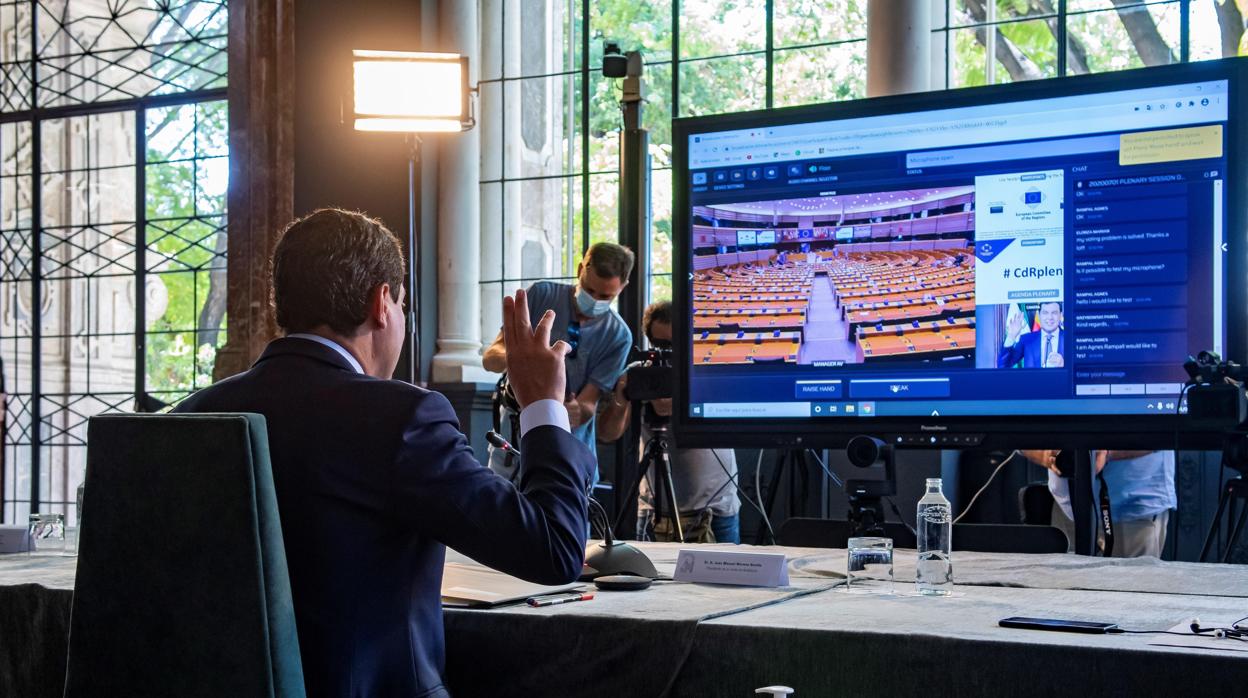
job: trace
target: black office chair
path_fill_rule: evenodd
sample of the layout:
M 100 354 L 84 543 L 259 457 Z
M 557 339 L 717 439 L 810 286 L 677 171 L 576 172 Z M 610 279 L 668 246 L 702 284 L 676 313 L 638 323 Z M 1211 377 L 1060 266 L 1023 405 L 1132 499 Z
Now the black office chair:
M 1049 526 L 1052 522 L 1052 515 L 1054 499 L 1046 483 L 1033 483 L 1020 488 L 1018 495 L 1019 501 L 1020 519 L 1023 524 Z
M 253 696 L 269 698 L 302 697 L 305 692 L 289 579 L 269 457 L 265 421 L 260 415 L 104 415 L 90 419 L 81 537 L 71 618 L 65 696 Z
M 1046 525 L 1000 524 L 955 524 L 952 533 L 953 550 L 971 552 L 1044 554 L 1049 553 L 1066 553 L 1068 546 L 1066 535 L 1059 529 Z
M 953 551 L 978 552 L 1031 553 L 1064 553 L 1067 549 L 1066 536 L 1055 527 L 1008 524 L 954 524 L 952 534 Z M 804 547 L 845 548 L 850 536 L 849 522 L 820 519 L 794 517 L 783 522 L 777 534 L 777 541 L 780 545 Z M 884 527 L 885 536 L 893 539 L 895 548 L 913 548 L 917 546 L 915 535 L 901 523 L 885 522 Z

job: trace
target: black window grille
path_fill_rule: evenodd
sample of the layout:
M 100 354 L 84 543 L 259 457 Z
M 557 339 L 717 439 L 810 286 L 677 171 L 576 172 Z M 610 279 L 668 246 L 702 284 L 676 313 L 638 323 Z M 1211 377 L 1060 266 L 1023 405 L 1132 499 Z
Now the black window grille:
M 0 474 L 0 520 L 24 523 L 29 513 L 65 513 L 71 526 L 76 520 L 75 493 L 84 473 L 87 418 L 106 411 L 159 411 L 210 381 L 214 354 L 225 338 L 226 190 L 228 180 L 227 65 L 227 0 L 19 0 L 0 3 L 0 357 L 4 362 L 8 398 L 4 467 Z

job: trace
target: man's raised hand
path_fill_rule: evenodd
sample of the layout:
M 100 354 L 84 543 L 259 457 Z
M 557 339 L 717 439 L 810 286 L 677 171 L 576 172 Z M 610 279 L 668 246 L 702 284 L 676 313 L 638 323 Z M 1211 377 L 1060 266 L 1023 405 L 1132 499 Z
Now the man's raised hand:
M 1056 463 L 1060 450 L 1024 450 L 1020 452 L 1029 460 L 1048 469 L 1056 474 L 1061 475 Z
M 514 297 L 505 297 L 503 311 L 503 336 L 506 354 L 508 380 L 517 399 L 522 408 L 541 399 L 553 399 L 563 403 L 566 383 L 564 358 L 571 348 L 561 340 L 551 345 L 550 338 L 555 315 L 551 310 L 547 310 L 535 328 L 531 325 L 526 292 L 519 289 Z
M 1007 322 L 1007 344 L 1016 342 L 1023 329 L 1023 318 L 1021 314 L 1014 314 Z

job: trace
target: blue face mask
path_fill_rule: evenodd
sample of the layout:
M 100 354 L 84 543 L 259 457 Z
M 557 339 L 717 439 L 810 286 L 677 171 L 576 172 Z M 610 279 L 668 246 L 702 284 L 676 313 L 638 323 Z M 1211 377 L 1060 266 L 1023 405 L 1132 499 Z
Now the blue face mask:
M 576 298 L 577 304 L 580 312 L 589 317 L 598 317 L 609 311 L 611 303 L 609 300 L 598 300 L 585 291 L 583 287 L 578 287 Z

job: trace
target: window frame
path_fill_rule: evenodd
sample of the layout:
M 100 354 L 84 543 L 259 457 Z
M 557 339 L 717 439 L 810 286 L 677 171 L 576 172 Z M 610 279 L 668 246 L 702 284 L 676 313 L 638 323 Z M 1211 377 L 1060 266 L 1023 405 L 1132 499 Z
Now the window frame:
M 90 416 L 74 412 L 72 405 L 88 397 L 106 405 L 104 412 L 122 411 L 129 402 L 137 412 L 156 411 L 164 404 L 148 391 L 147 325 L 145 284 L 148 276 L 147 155 L 147 114 L 149 110 L 217 102 L 228 103 L 228 86 L 152 94 L 121 99 L 40 106 L 40 71 L 46 69 L 40 50 L 39 19 L 43 9 L 39 0 L 29 0 L 29 56 L 11 61 L 6 66 L 25 65 L 29 71 L 29 108 L 0 113 L 0 124 L 28 124 L 30 131 L 30 171 L 15 174 L 15 178 L 28 177 L 31 200 L 29 230 L 15 229 L 29 236 L 30 269 L 27 278 L 5 279 L 21 290 L 23 283 L 30 288 L 31 328 L 28 336 L 3 337 L 19 347 L 28 343 L 30 350 L 29 392 L 21 392 L 16 381 L 7 380 L 3 447 L 5 455 L 28 451 L 30 488 L 25 496 L 8 480 L 10 470 L 17 479 L 19 463 L 0 459 L 0 521 L 17 520 L 20 507 L 28 506 L 31 514 L 45 507 L 64 511 L 75 502 L 52 499 L 42 489 L 45 450 L 52 447 L 83 448 L 70 433 Z M 131 392 L 93 391 L 89 381 L 82 391 L 53 392 L 45 389 L 43 371 L 43 337 L 63 338 L 64 327 L 54 334 L 44 332 L 42 303 L 44 291 L 45 231 L 74 225 L 46 226 L 43 219 L 44 175 L 42 150 L 43 128 L 49 122 L 93 115 L 132 113 L 135 139 L 134 162 L 111 169 L 133 168 L 134 180 L 134 220 L 110 222 L 106 225 L 134 226 L 133 270 L 128 274 L 109 274 L 134 280 L 134 384 Z M 80 420 L 64 428 L 46 421 L 45 404 L 50 398 L 63 404 L 49 412 L 69 411 L 71 421 Z M 178 42 L 197 43 L 224 38 L 226 45 L 218 55 L 227 56 L 229 37 L 228 29 L 219 34 Z M 27 400 L 28 426 L 23 431 L 15 409 L 19 397 Z M 64 279 L 70 281 L 95 278 L 90 274 L 77 273 Z M 225 231 L 229 209 L 223 209 L 221 231 Z M 121 336 L 117 333 L 88 333 L 88 337 Z M 90 53 L 55 55 L 61 59 Z M 80 169 L 89 172 L 105 169 L 87 166 Z M 223 320 L 221 331 L 228 331 L 228 318 Z M 9 2 L 14 11 L 24 2 Z M 221 3 L 221 12 L 228 12 L 228 4 Z M 59 439 L 69 438 L 71 443 L 55 443 Z M 197 163 L 202 159 L 197 153 L 191 159 Z
M 591 178 L 618 174 L 618 162 L 614 169 L 590 170 L 591 134 L 588 127 L 594 107 L 592 89 L 601 66 L 590 62 L 594 53 L 591 40 L 593 0 L 566 0 L 564 22 L 567 32 L 558 51 L 568 58 L 564 69 L 529 75 L 517 68 L 513 75 L 500 65 L 499 75 L 481 81 L 481 85 L 497 85 L 503 102 L 501 113 L 506 114 L 506 86 L 508 82 L 545 78 L 563 78 L 578 82 L 569 89 L 568 101 L 579 91 L 579 102 L 559 105 L 560 109 L 579 108 L 579 164 L 570 172 L 512 177 L 506 176 L 507 129 L 500 129 L 499 145 L 503 153 L 498 176 L 483 174 L 479 185 L 497 185 L 502 193 L 497 220 L 507 229 L 506 210 L 507 187 L 528 181 L 559 180 L 572 190 L 579 186 L 579 229 L 564 229 L 565 245 L 576 249 L 571 235 L 579 235 L 579 250 L 585 250 L 591 242 Z M 682 9 L 687 0 L 670 0 L 670 54 L 651 60 L 643 56 L 646 67 L 661 66 L 670 71 L 667 81 L 670 87 L 670 105 L 646 104 L 646 110 L 667 108 L 667 121 L 682 117 L 681 64 L 737 59 L 746 56 L 762 56 L 766 68 L 764 109 L 775 108 L 776 53 L 866 43 L 866 27 L 864 23 L 861 36 L 821 42 L 777 46 L 775 36 L 776 0 L 763 0 L 765 35 L 761 48 L 683 58 L 681 37 Z M 957 0 L 944 0 L 944 25 L 931 30 L 934 40 L 944 41 L 944 85 L 934 86 L 933 91 L 951 89 L 954 32 L 982 26 L 993 28 L 1019 22 L 1056 19 L 1057 78 L 1067 76 L 1068 19 L 1075 17 L 1117 12 L 1120 7 L 1069 9 L 1067 0 L 1054 0 L 1054 12 L 982 22 L 953 24 Z M 1192 0 L 1138 0 L 1136 7 L 1144 8 L 1155 5 L 1174 5 L 1180 10 L 1179 62 L 1190 62 L 1190 27 Z M 505 261 L 499 269 L 482 270 L 479 287 L 505 287 L 530 280 L 521 272 L 508 276 Z M 499 55 L 506 55 L 507 41 L 519 40 L 507 32 L 506 3 L 499 3 Z M 671 270 L 652 269 L 641 263 L 642 283 L 653 289 L 654 278 L 670 278 Z M 573 202 L 565 196 L 567 227 L 575 217 Z M 563 272 L 552 277 L 569 281 L 572 271 L 556 263 Z M 507 258 L 508 239 L 505 233 L 501 236 L 503 261 Z M 669 165 L 652 168 L 652 173 L 671 169 Z M 651 216 L 651 235 L 656 233 Z M 983 0 L 995 7 L 995 0 Z

